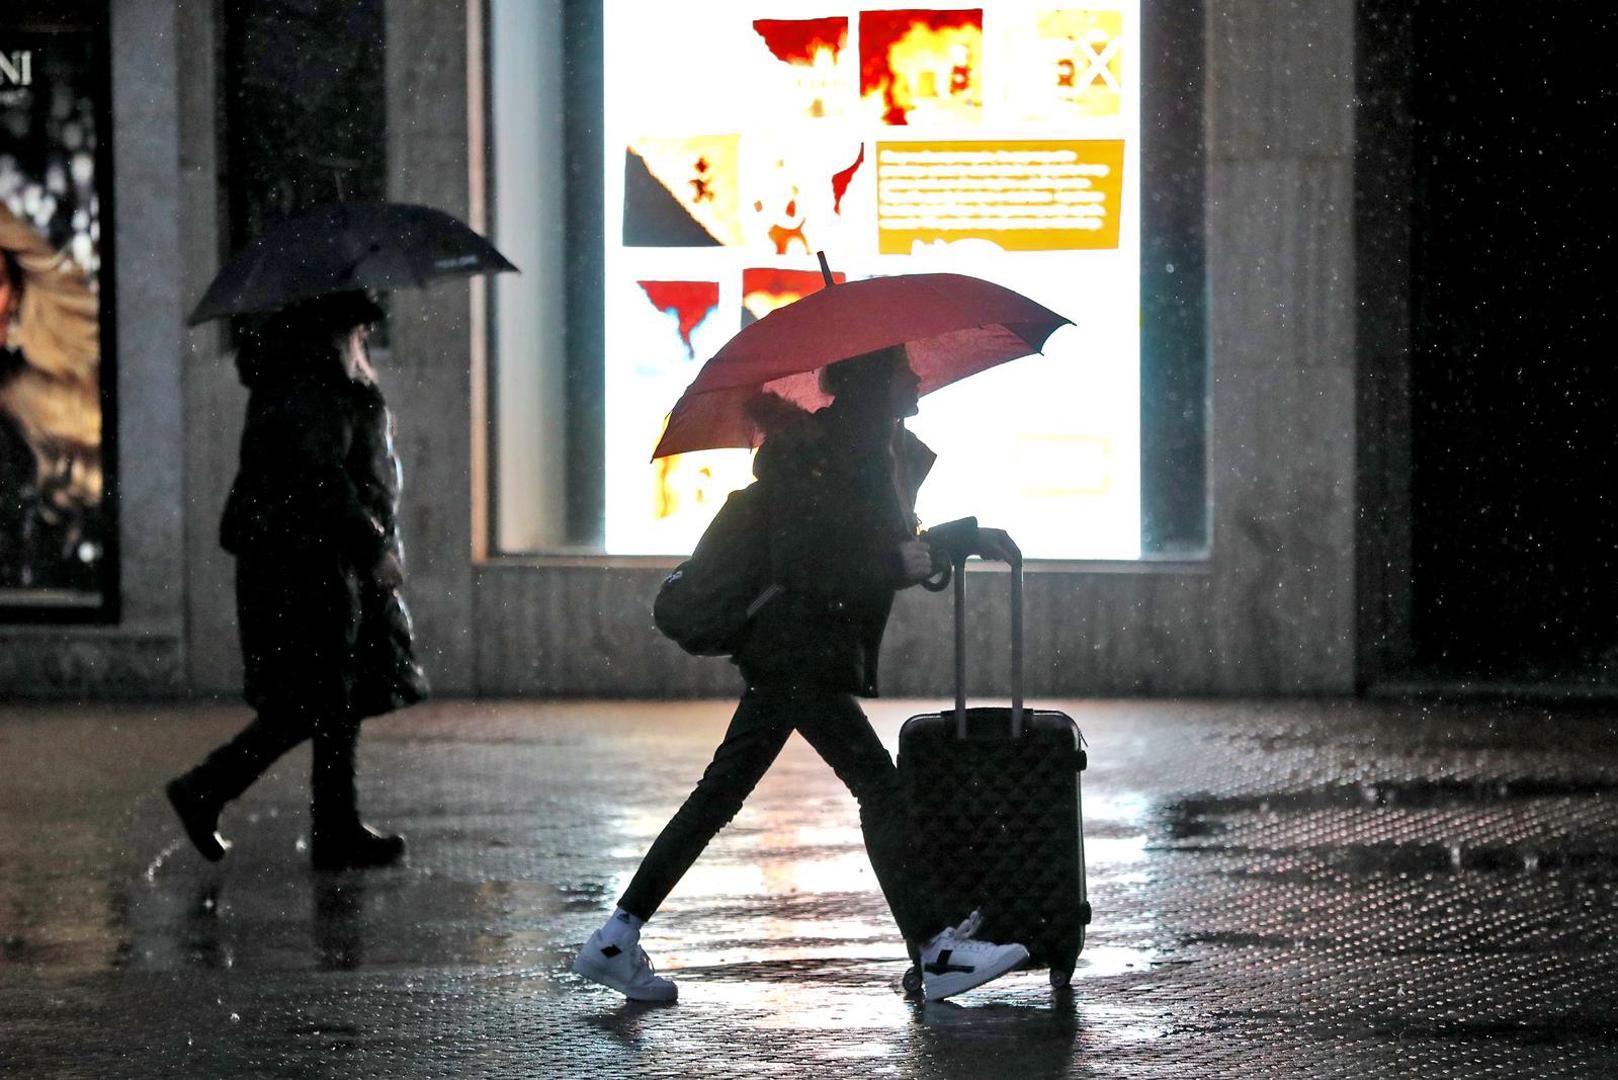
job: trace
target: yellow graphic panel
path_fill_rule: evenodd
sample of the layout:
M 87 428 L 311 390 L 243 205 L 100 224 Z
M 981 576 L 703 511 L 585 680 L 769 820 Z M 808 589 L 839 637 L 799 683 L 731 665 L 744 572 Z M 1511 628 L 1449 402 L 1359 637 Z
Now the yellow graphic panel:
M 743 241 L 739 210 L 737 135 L 709 135 L 678 138 L 644 137 L 634 140 L 629 150 L 643 160 L 646 168 L 676 202 L 720 245 L 739 246 Z
M 877 163 L 879 250 L 884 254 L 909 254 L 918 246 L 939 241 L 986 240 L 1008 251 L 1115 249 L 1118 245 L 1124 140 L 1088 140 L 879 142 Z
M 671 455 L 652 462 L 655 475 L 654 518 L 660 520 L 677 517 L 714 513 L 733 487 L 725 485 L 734 482 L 733 469 L 724 469 L 725 458 L 710 452 Z
M 1119 10 L 1076 10 L 1045 11 L 1038 19 L 1038 38 L 1048 65 L 1049 90 L 1055 101 L 1082 116 L 1093 117 L 1116 116 L 1120 114 L 1123 91 L 1123 14 Z
M 1114 466 L 1112 440 L 1103 436 L 1061 433 L 1025 433 L 1018 436 L 1016 446 L 1016 462 L 1020 493 L 1028 499 L 1059 499 L 1088 496 L 1106 496 L 1113 488 Z

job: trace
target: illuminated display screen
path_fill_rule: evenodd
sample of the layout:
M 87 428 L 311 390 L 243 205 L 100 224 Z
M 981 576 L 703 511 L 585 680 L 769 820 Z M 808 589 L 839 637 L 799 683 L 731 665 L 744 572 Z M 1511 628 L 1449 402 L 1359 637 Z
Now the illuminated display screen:
M 839 280 L 918 272 L 969 273 L 1015 289 L 1075 321 L 1051 337 L 1043 354 L 1011 362 L 928 395 L 909 426 L 940 455 L 916 507 L 925 524 L 968 515 L 1009 530 L 1031 558 L 1128 559 L 1140 557 L 1140 283 L 1138 2 L 1073 6 L 1012 2 L 944 9 L 668 2 L 604 4 L 605 548 L 620 555 L 688 553 L 728 492 L 751 481 L 751 451 L 719 449 L 648 461 L 669 410 L 705 360 L 746 324 L 823 286 L 814 252 L 824 250 Z
M 111 329 L 115 305 L 109 242 L 112 236 L 107 39 L 105 16 L 82 16 L 65 4 L 62 11 L 14 20 L 27 30 L 0 19 L 0 621 L 113 621 L 117 606 L 116 520 Z

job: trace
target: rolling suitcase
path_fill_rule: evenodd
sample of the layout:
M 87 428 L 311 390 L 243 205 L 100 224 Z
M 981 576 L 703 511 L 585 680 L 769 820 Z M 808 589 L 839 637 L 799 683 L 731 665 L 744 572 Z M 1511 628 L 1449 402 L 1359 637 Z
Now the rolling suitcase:
M 966 708 L 964 688 L 965 657 L 964 566 L 954 566 L 955 709 L 913 716 L 901 728 L 898 767 L 910 800 L 923 881 L 951 912 L 981 911 L 983 921 L 976 937 L 999 943 L 1019 942 L 1030 951 L 1024 968 L 1049 967 L 1052 986 L 1066 987 L 1082 947 L 1091 912 L 1086 896 L 1079 775 L 1088 764 L 1081 733 L 1064 712 L 1023 708 L 1022 567 L 1011 567 L 1013 697 L 1011 708 Z M 910 942 L 911 967 L 903 978 L 907 992 L 921 991 L 918 943 Z

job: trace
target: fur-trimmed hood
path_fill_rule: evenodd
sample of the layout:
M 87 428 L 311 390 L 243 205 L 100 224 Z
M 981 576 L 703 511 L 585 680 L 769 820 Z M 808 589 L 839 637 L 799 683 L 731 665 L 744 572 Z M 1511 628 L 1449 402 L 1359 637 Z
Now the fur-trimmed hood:
M 782 469 L 799 468 L 816 457 L 833 449 L 847 436 L 839 430 L 841 417 L 835 404 L 812 412 L 773 393 L 761 393 L 748 403 L 747 414 L 764 439 L 755 458 L 753 471 L 756 479 L 764 480 Z M 936 454 L 901 424 L 899 450 L 902 460 L 902 473 L 909 482 L 908 500 L 913 503 L 918 489 L 936 461 Z

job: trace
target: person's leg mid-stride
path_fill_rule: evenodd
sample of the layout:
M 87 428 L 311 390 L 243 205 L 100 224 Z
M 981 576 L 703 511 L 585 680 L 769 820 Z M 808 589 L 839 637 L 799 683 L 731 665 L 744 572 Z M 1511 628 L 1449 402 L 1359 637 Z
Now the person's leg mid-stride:
M 909 863 L 912 848 L 908 815 L 896 768 L 852 696 L 846 693 L 753 687 L 743 697 L 728 730 L 700 782 L 651 847 L 611 918 L 585 942 L 574 963 L 574 972 L 642 1001 L 674 1001 L 678 993 L 673 981 L 657 975 L 639 940 L 640 930 L 716 834 L 733 818 L 794 730 L 798 730 L 852 792 L 858 801 L 867 851 L 879 883 L 903 936 L 920 944 L 925 996 L 934 1001 L 980 985 L 1020 965 L 1029 955 L 1021 945 L 998 945 L 974 939 L 976 912 L 956 927 L 935 910 L 929 893 L 917 885 Z

